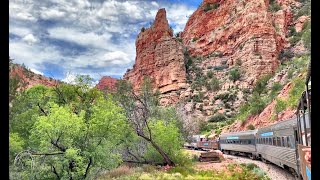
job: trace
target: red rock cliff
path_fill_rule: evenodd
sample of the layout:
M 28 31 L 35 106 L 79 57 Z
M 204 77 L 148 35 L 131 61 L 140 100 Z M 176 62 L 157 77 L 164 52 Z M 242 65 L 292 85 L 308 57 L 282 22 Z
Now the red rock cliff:
M 154 89 L 159 89 L 162 94 L 169 93 L 186 87 L 186 72 L 185 68 L 182 44 L 173 37 L 173 30 L 169 26 L 165 9 L 160 9 L 157 13 L 154 23 L 150 28 L 145 29 L 143 28 L 139 34 L 136 41 L 136 60 L 133 69 L 127 70 L 124 76 L 124 79 L 128 80 L 132 83 L 135 90 L 136 90 L 141 86 L 144 77 L 149 77 L 152 81 L 152 85 Z M 176 100 L 172 100 L 171 104 Z
M 232 67 L 239 58 L 242 62 L 241 68 L 245 73 L 245 77 L 248 77 L 247 82 L 251 85 L 257 78 L 263 74 L 273 73 L 279 63 L 277 59 L 279 51 L 289 43 L 285 39 L 285 34 L 281 33 L 282 29 L 284 32 L 289 24 L 286 11 L 278 12 L 279 16 L 283 14 L 284 20 L 275 24 L 274 19 L 278 19 L 268 10 L 270 1 L 264 0 L 204 0 L 200 7 L 191 15 L 182 33 L 182 37 L 184 45 L 189 47 L 190 54 L 194 56 L 207 56 L 212 54 L 212 52 L 217 52 L 221 53 L 220 58 L 216 57 L 211 60 L 219 63 L 222 59 L 227 60 L 229 67 Z M 275 26 L 279 26 L 277 29 Z
M 12 71 L 9 74 L 10 77 L 17 77 L 21 79 L 21 81 L 26 83 L 26 85 L 25 89 L 28 89 L 36 85 L 42 85 L 50 87 L 52 87 L 60 83 L 59 81 L 54 79 L 43 76 L 39 74 L 35 74 L 35 73 L 17 64 L 14 64 L 13 67 Z
M 104 91 L 107 86 L 108 89 L 106 90 L 114 91 L 116 87 L 115 86 L 118 80 L 114 78 L 107 76 L 102 77 L 99 81 L 99 82 L 96 86 L 98 89 Z

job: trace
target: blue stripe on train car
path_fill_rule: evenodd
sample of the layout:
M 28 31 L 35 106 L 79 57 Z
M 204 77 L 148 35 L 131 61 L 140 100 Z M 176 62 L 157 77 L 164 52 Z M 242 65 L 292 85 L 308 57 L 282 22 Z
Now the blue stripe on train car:
M 208 143 L 204 143 L 204 146 L 208 146 Z
M 233 136 L 229 137 L 226 138 L 228 139 L 239 139 L 239 137 Z
M 311 180 L 311 173 L 308 167 L 306 165 L 306 174 L 308 178 L 308 180 Z
M 273 132 L 267 132 L 260 135 L 264 137 L 268 136 L 272 136 L 273 134 Z

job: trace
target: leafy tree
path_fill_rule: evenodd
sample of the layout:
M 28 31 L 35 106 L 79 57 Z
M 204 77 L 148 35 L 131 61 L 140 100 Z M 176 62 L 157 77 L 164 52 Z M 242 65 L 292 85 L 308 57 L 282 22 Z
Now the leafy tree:
M 12 119 L 10 121 L 10 148 L 10 154 L 15 155 L 16 159 L 15 164 L 17 168 L 11 168 L 13 174 L 25 178 L 37 179 L 41 178 L 50 179 L 83 179 L 88 178 L 100 169 L 110 169 L 116 167 L 121 161 L 121 156 L 119 152 L 115 151 L 120 145 L 121 139 L 125 139 L 124 132 L 128 130 L 128 125 L 125 120 L 125 116 L 123 110 L 113 101 L 112 96 L 105 97 L 103 93 L 89 86 L 90 78 L 79 75 L 76 85 L 59 85 L 53 88 L 38 86 L 31 88 L 18 97 L 13 107 Z M 22 148 L 24 151 L 17 153 Z
M 157 96 L 152 93 L 151 86 L 151 79 L 145 78 L 141 88 L 139 94 L 136 94 L 133 90 L 131 84 L 125 81 L 119 81 L 116 86 L 117 86 L 117 91 L 115 94 L 115 96 L 121 106 L 125 111 L 128 123 L 132 126 L 137 136 L 141 137 L 143 139 L 151 145 L 160 155 L 165 163 L 173 167 L 175 164 L 172 159 L 169 155 L 156 139 L 157 139 L 157 134 L 154 133 L 152 128 L 153 120 L 153 115 L 157 113 L 157 107 L 159 104 Z

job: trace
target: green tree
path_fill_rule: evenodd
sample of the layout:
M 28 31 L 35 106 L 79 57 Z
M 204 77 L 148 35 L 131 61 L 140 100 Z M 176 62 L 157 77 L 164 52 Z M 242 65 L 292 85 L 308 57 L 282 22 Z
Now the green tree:
M 141 137 L 143 139 L 148 143 L 160 154 L 162 158 L 165 163 L 171 166 L 175 166 L 175 164 L 170 156 L 156 140 L 157 134 L 154 133 L 152 127 L 152 119 L 153 115 L 157 113 L 157 106 L 159 105 L 158 98 L 152 91 L 151 86 L 151 80 L 147 78 L 144 78 L 144 81 L 140 89 L 139 94 L 135 93 L 132 88 L 131 84 L 125 81 L 119 81 L 116 86 L 117 86 L 117 91 L 115 94 L 115 96 L 121 106 L 125 111 L 128 123 L 132 126 L 137 136 Z
M 31 88 L 18 97 L 16 102 L 13 107 L 14 109 L 10 129 L 11 138 L 10 143 L 10 154 L 16 155 L 16 160 L 15 165 L 19 168 L 15 170 L 16 175 L 25 178 L 37 179 L 41 178 L 50 179 L 82 179 L 89 178 L 89 176 L 100 169 L 110 169 L 118 166 L 121 161 L 121 154 L 114 150 L 121 146 L 121 140 L 126 138 L 124 133 L 129 129 L 125 119 L 124 111 L 113 100 L 111 95 L 106 96 L 95 88 L 89 88 L 90 77 L 79 76 L 76 85 L 59 85 L 53 88 L 38 86 Z M 21 149 L 25 150 L 17 154 Z

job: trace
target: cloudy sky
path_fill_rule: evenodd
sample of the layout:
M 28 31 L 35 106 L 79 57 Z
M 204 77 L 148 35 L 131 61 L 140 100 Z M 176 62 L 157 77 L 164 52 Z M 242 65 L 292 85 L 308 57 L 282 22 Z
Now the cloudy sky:
M 13 58 L 15 63 L 24 64 L 33 71 L 40 74 L 62 80 L 71 79 L 77 74 L 88 74 L 97 81 L 103 76 L 107 75 L 120 79 L 128 68 L 132 68 L 135 58 L 135 40 L 142 26 L 149 27 L 155 16 L 158 9 L 165 8 L 167 12 L 167 16 L 170 26 L 174 29 L 174 33 L 182 31 L 189 17 L 203 0 L 104 0 L 9 0 L 9 56 Z

